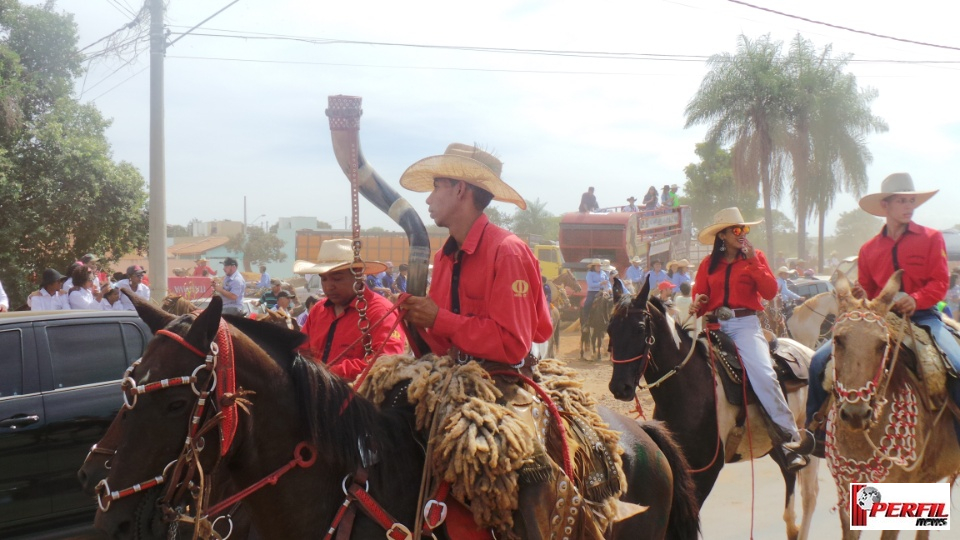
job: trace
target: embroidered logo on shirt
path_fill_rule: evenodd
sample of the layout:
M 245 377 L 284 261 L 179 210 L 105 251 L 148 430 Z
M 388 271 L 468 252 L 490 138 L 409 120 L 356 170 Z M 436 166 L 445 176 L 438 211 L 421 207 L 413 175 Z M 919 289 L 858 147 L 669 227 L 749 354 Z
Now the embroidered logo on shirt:
M 530 287 L 529 283 L 524 280 L 516 280 L 511 287 L 513 292 L 516 297 L 523 297 L 527 295 L 529 291 Z

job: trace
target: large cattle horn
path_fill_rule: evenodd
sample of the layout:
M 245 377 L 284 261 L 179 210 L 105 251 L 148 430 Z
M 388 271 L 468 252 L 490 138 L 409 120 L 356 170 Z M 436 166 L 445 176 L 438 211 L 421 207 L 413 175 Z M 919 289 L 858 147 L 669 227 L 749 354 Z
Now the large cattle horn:
M 329 119 L 335 157 L 344 172 L 352 182 L 354 171 L 362 195 L 402 227 L 408 238 L 410 248 L 407 293 L 423 297 L 426 293 L 428 267 L 431 250 L 428 233 L 420 217 L 410 204 L 382 179 L 364 157 L 359 142 L 359 124 L 362 113 L 362 98 L 353 96 L 337 95 L 328 97 L 328 108 L 325 112 Z M 415 341 L 420 335 L 413 328 L 408 334 Z M 424 354 L 428 351 L 425 344 L 411 344 L 420 345 L 419 352 Z

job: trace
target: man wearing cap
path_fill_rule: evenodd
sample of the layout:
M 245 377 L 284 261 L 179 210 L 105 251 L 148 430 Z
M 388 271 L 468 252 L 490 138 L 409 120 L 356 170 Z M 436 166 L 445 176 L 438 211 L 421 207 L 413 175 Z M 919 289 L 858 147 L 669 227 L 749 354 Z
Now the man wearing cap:
M 225 276 L 222 281 L 215 279 L 211 283 L 213 291 L 221 296 L 223 300 L 223 313 L 231 315 L 243 316 L 243 297 L 245 290 L 246 284 L 244 279 L 238 271 L 238 262 L 235 258 L 227 257 L 222 262 Z
M 356 281 L 353 270 L 361 267 L 363 274 L 371 275 L 385 270 L 385 265 L 376 261 L 355 262 L 351 239 L 332 239 L 322 242 L 316 264 L 298 260 L 294 267 L 294 273 L 319 274 L 325 297 L 324 301 L 316 303 L 311 310 L 301 331 L 309 337 L 303 347 L 315 361 L 327 365 L 330 371 L 348 381 L 353 381 L 368 365 L 359 327 L 360 317 L 358 306 L 360 299 L 355 289 Z M 362 298 L 366 305 L 366 319 L 371 327 L 370 338 L 372 348 L 375 352 L 382 347 L 382 355 L 403 354 L 405 347 L 405 341 L 399 330 L 394 328 L 398 315 L 397 311 L 389 312 L 393 304 L 364 285 Z
M 407 292 L 407 284 L 409 268 L 409 265 L 405 263 L 401 263 L 398 268 L 399 272 L 393 283 L 392 292 L 398 294 Z
M 629 204 L 623 207 L 622 210 L 624 212 L 637 212 L 640 210 L 635 203 L 637 199 L 633 196 L 626 198 Z
M 40 289 L 30 294 L 27 299 L 27 303 L 31 310 L 36 311 L 42 311 L 63 310 L 70 309 L 67 295 L 61 289 L 61 284 L 66 278 L 53 268 L 48 268 L 43 271 Z
M 211 268 L 208 264 L 209 261 L 206 258 L 202 257 L 196 261 L 196 265 L 193 271 L 193 277 L 203 277 L 216 276 L 217 272 Z
M 777 281 L 778 289 L 781 299 L 784 303 L 802 300 L 804 298 L 789 289 L 788 285 L 788 281 L 790 270 L 785 266 L 780 266 L 777 271 L 778 276 Z
M 270 280 L 269 284 L 271 288 L 263 293 L 257 303 L 258 306 L 262 306 L 269 309 L 275 309 L 277 305 L 278 294 L 281 292 L 282 286 L 282 282 L 278 279 L 275 278 Z
M 656 290 L 660 283 L 664 281 L 669 281 L 670 279 L 666 271 L 662 267 L 662 262 L 658 259 L 654 259 L 652 263 L 652 267 L 646 276 L 649 281 L 650 290 Z
M 626 281 L 632 286 L 632 292 L 635 293 L 641 289 L 644 275 L 640 256 L 634 256 L 631 260 L 631 265 L 626 269 L 625 273 Z
M 679 188 L 677 184 L 670 185 L 669 202 L 669 207 L 679 207 L 679 196 L 677 192 Z
M 148 286 L 143 283 L 143 277 L 146 272 L 141 265 L 132 265 L 127 268 L 126 274 L 127 278 L 119 281 L 115 285 L 118 289 L 126 288 L 146 301 L 150 301 L 150 290 Z M 125 311 L 136 311 L 135 307 L 132 301 L 125 295 L 121 293 L 120 300 Z
M 938 346 L 945 354 L 955 373 L 960 373 L 960 347 L 943 322 L 936 306 L 946 295 L 949 285 L 949 275 L 944 238 L 939 231 L 916 224 L 912 219 L 915 210 L 939 191 L 916 191 L 911 175 L 905 173 L 894 173 L 883 179 L 880 192 L 866 195 L 858 203 L 865 212 L 886 219 L 880 232 L 861 247 L 858 260 L 858 283 L 853 283 L 852 292 L 856 298 L 875 299 L 895 270 L 903 269 L 901 293 L 891 307 L 892 311 L 911 318 L 912 322 L 927 329 Z M 812 420 L 828 397 L 822 386 L 823 374 L 827 363 L 832 354 L 832 341 L 823 345 L 814 355 L 810 367 L 810 388 L 807 399 L 807 418 Z M 956 378 L 948 376 L 947 385 L 954 401 L 960 406 L 960 384 Z M 812 447 L 814 442 L 808 433 L 803 442 L 804 448 Z

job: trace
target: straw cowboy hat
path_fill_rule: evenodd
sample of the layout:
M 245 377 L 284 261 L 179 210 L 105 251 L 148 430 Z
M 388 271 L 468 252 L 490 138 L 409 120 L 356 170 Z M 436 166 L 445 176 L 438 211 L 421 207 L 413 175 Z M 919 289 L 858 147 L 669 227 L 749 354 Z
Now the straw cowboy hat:
M 602 262 L 599 258 L 595 258 L 591 260 L 592 261 L 588 264 L 588 268 L 592 266 L 601 266 Z
M 785 273 L 789 274 L 790 272 L 789 268 L 786 266 L 780 266 L 777 270 L 777 274 Z
M 863 210 L 873 215 L 883 217 L 887 215 L 881 204 L 884 199 L 894 195 L 911 195 L 915 197 L 917 206 L 921 205 L 935 195 L 940 190 L 926 191 L 916 191 L 911 176 L 907 173 L 893 173 L 885 178 L 882 183 L 880 192 L 869 194 L 860 199 L 859 204 Z
M 678 269 L 683 268 L 687 268 L 691 266 L 692 266 L 688 259 L 683 258 L 683 259 L 678 260 L 677 263 Z
M 201 257 L 196 260 L 197 263 L 208 263 L 209 261 L 205 257 Z
M 673 267 L 679 266 L 678 265 L 678 261 L 674 260 L 670 260 L 666 265 L 666 267 L 668 271 Z
M 298 260 L 294 263 L 293 272 L 300 274 L 316 274 L 323 275 L 335 271 L 350 268 L 363 268 L 363 274 L 376 274 L 386 270 L 386 265 L 377 261 L 365 261 L 361 263 L 354 263 L 354 256 L 351 239 L 341 238 L 343 239 L 330 239 L 322 242 L 318 255 L 318 260 L 314 262 Z
M 400 179 L 400 185 L 414 192 L 433 192 L 435 178 L 448 178 L 463 181 L 492 193 L 494 200 L 512 203 L 525 210 L 526 204 L 523 198 L 510 186 L 501 179 L 502 162 L 491 154 L 472 146 L 454 142 L 448 146 L 444 154 L 421 159 L 406 169 Z
M 737 207 L 730 207 L 717 212 L 714 216 L 713 223 L 699 232 L 698 236 L 698 240 L 701 244 L 708 245 L 713 244 L 716 234 L 726 228 L 736 225 L 745 225 L 752 226 L 763 222 L 763 219 L 752 222 L 745 222 L 740 211 Z

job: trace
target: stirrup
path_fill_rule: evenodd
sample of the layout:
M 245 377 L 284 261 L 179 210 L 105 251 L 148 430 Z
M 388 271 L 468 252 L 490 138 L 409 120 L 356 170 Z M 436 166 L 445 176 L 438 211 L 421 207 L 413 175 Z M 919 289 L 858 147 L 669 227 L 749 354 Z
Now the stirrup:
M 782 445 L 784 449 L 801 456 L 805 456 L 810 455 L 814 451 L 816 444 L 815 436 L 809 429 L 803 429 L 800 435 L 800 439 L 797 441 L 789 442 Z

